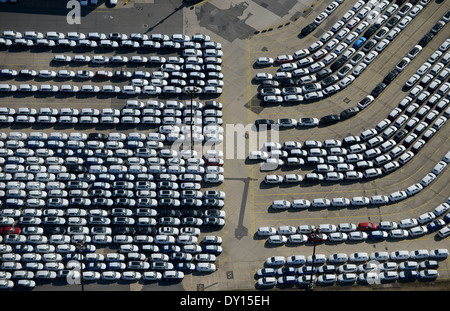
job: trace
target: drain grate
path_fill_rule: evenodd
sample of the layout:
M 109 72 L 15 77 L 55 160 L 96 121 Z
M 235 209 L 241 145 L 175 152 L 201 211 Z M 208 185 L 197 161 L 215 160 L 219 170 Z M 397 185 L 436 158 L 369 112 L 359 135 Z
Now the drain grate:
M 234 278 L 233 271 L 227 271 L 226 276 L 227 274 L 227 279 L 233 279 Z
M 197 284 L 197 291 L 204 291 L 204 284 Z
M 351 100 L 349 98 L 345 98 L 343 101 L 346 103 L 349 103 Z

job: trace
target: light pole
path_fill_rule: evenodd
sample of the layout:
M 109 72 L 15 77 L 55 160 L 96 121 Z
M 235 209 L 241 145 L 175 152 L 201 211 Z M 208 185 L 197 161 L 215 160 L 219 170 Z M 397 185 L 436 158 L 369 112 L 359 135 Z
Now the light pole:
M 313 229 L 309 237 L 310 239 L 313 243 L 313 251 L 312 258 L 311 271 L 310 280 L 308 285 L 307 290 L 310 291 L 313 289 L 314 285 L 313 279 L 314 275 L 315 254 L 316 248 L 316 244 L 318 240 L 318 235 L 317 237 L 318 231 L 317 229 Z
M 77 242 L 77 248 L 79 252 L 80 258 L 80 276 L 81 290 L 84 291 L 84 286 L 83 269 L 83 256 L 84 244 L 81 240 Z
M 191 119 L 190 126 L 191 144 L 191 151 L 195 150 L 194 149 L 194 145 L 193 130 L 193 122 L 194 118 L 193 109 L 193 96 L 198 90 L 199 89 L 194 86 L 193 86 L 188 89 L 188 93 L 190 97 L 190 105 Z

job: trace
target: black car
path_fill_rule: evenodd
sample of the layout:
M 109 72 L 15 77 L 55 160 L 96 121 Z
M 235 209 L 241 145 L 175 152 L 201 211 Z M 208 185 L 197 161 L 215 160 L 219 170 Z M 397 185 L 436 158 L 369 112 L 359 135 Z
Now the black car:
M 422 38 L 419 42 L 419 45 L 423 47 L 424 47 L 433 39 L 434 35 L 434 34 L 430 32 L 428 33 L 423 37 Z
M 371 95 L 376 98 L 377 97 L 383 92 L 387 85 L 384 83 L 380 83 L 372 90 Z
M 357 107 L 351 107 L 346 109 L 340 113 L 340 119 L 343 120 L 348 119 L 354 116 L 359 112 L 359 108 Z
M 130 79 L 132 75 L 131 72 L 125 71 L 115 71 L 113 77 L 114 79 L 119 80 L 125 80 Z
M 260 129 L 261 125 L 262 127 L 266 126 L 266 128 L 270 128 L 272 124 L 276 123 L 272 120 L 268 119 L 260 119 L 255 121 L 255 125 L 257 129 Z
M 367 41 L 366 42 L 362 48 L 362 51 L 367 54 L 377 43 L 377 41 L 373 39 Z
M 332 115 L 328 115 L 321 118 L 319 122 L 322 125 L 328 125 L 336 123 L 340 121 L 340 116 L 336 114 L 330 114 Z
M 312 23 L 304 27 L 301 31 L 301 35 L 305 36 L 313 32 L 317 27 L 318 26 L 314 23 Z
M 189 209 L 187 210 L 183 210 L 182 212 L 182 216 L 189 217 L 203 217 L 203 212 L 199 210 L 195 210 Z
M 49 235 L 60 234 L 64 234 L 66 231 L 66 227 L 62 226 L 52 225 L 46 225 L 43 227 L 44 233 L 45 234 Z
M 283 80 L 279 80 L 280 86 L 293 86 L 297 85 L 297 81 L 294 79 L 281 79 Z
M 408 135 L 408 130 L 404 129 L 401 130 L 395 135 L 393 139 L 398 143 L 399 142 L 407 135 Z
M 370 37 L 377 31 L 378 27 L 374 25 L 373 25 L 370 27 L 364 32 L 363 37 L 366 37 L 364 38 L 369 39 L 369 37 Z
M 153 227 L 145 226 L 137 226 L 137 233 L 140 234 L 149 235 L 153 235 L 157 234 L 157 229 Z
M 336 75 L 332 75 L 323 79 L 321 82 L 322 87 L 325 88 L 336 83 L 339 79 L 340 78 Z
M 316 73 L 316 76 L 317 80 L 321 80 L 329 76 L 332 72 L 332 70 L 328 68 L 324 68 L 326 69 L 323 69 Z
M 432 27 L 431 32 L 432 33 L 435 35 L 445 26 L 445 22 L 441 21 L 439 21 Z
M 346 60 L 342 58 L 340 58 L 336 60 L 330 67 L 330 69 L 334 72 L 338 70 L 340 68 L 345 64 Z
M 383 84 L 384 82 L 387 86 L 388 85 L 398 76 L 399 72 L 397 69 L 395 69 L 393 70 L 387 74 L 383 80 Z
M 400 19 L 399 16 L 393 16 L 392 18 L 387 21 L 386 26 L 387 28 L 392 29 L 393 25 L 394 27 Z
M 96 133 L 89 133 L 88 138 L 88 140 L 106 140 L 107 136 L 105 134 L 101 133 L 94 132 Z
M 276 87 L 280 86 L 280 83 L 278 81 L 274 80 L 263 80 L 261 83 L 261 87 Z
M 112 233 L 115 235 L 126 234 L 130 235 L 135 234 L 135 228 L 130 226 L 127 226 L 119 225 L 117 226 L 113 226 L 112 229 Z
M 67 171 L 70 173 L 84 173 L 88 171 L 88 168 L 86 166 L 80 165 L 67 165 Z
M 182 215 L 181 211 L 172 209 L 165 209 L 159 212 L 159 216 L 164 217 L 174 217 L 178 218 Z

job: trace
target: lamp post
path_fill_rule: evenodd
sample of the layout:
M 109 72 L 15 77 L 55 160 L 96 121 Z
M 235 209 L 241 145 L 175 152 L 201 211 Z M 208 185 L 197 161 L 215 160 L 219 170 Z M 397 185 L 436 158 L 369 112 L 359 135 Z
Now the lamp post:
M 194 149 L 194 145 L 193 130 L 193 122 L 194 118 L 193 109 L 193 96 L 198 90 L 199 89 L 194 86 L 190 87 L 189 86 L 188 93 L 190 97 L 190 105 L 191 119 L 190 126 L 191 144 L 191 151 L 195 150 Z
M 316 248 L 316 244 L 318 240 L 318 235 L 317 237 L 318 231 L 317 229 L 313 229 L 313 230 L 309 236 L 310 239 L 313 243 L 313 251 L 312 258 L 311 271 L 310 280 L 308 285 L 307 290 L 310 291 L 313 289 L 314 285 L 313 279 L 314 275 L 315 254 Z
M 80 258 L 80 276 L 81 290 L 84 291 L 84 286 L 83 269 L 83 256 L 84 244 L 81 240 L 77 242 L 77 248 L 79 252 Z

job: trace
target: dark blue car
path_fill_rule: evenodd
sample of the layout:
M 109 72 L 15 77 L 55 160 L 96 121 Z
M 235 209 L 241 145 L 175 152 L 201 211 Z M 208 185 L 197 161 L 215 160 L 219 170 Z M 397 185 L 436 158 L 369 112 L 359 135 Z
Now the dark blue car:
M 293 267 L 281 267 L 283 268 L 279 268 L 276 273 L 277 273 L 278 276 L 290 276 L 295 275 L 296 271 L 297 270 Z
M 298 268 L 297 272 L 299 273 L 297 274 L 304 275 L 310 275 L 312 271 L 313 274 L 317 273 L 316 272 L 316 268 L 311 266 L 304 266 L 299 268 Z
M 388 233 L 386 231 L 378 230 L 374 230 L 376 231 L 371 231 L 368 236 L 369 239 L 372 240 L 384 240 L 388 237 Z
M 439 219 L 432 222 L 427 225 L 427 228 L 429 232 L 433 232 L 438 230 L 447 224 L 446 223 L 443 219 Z
M 399 273 L 399 280 L 414 280 L 418 278 L 418 272 L 415 270 L 404 270 Z
M 447 213 L 443 218 L 443 219 L 446 223 L 450 223 L 450 213 Z

